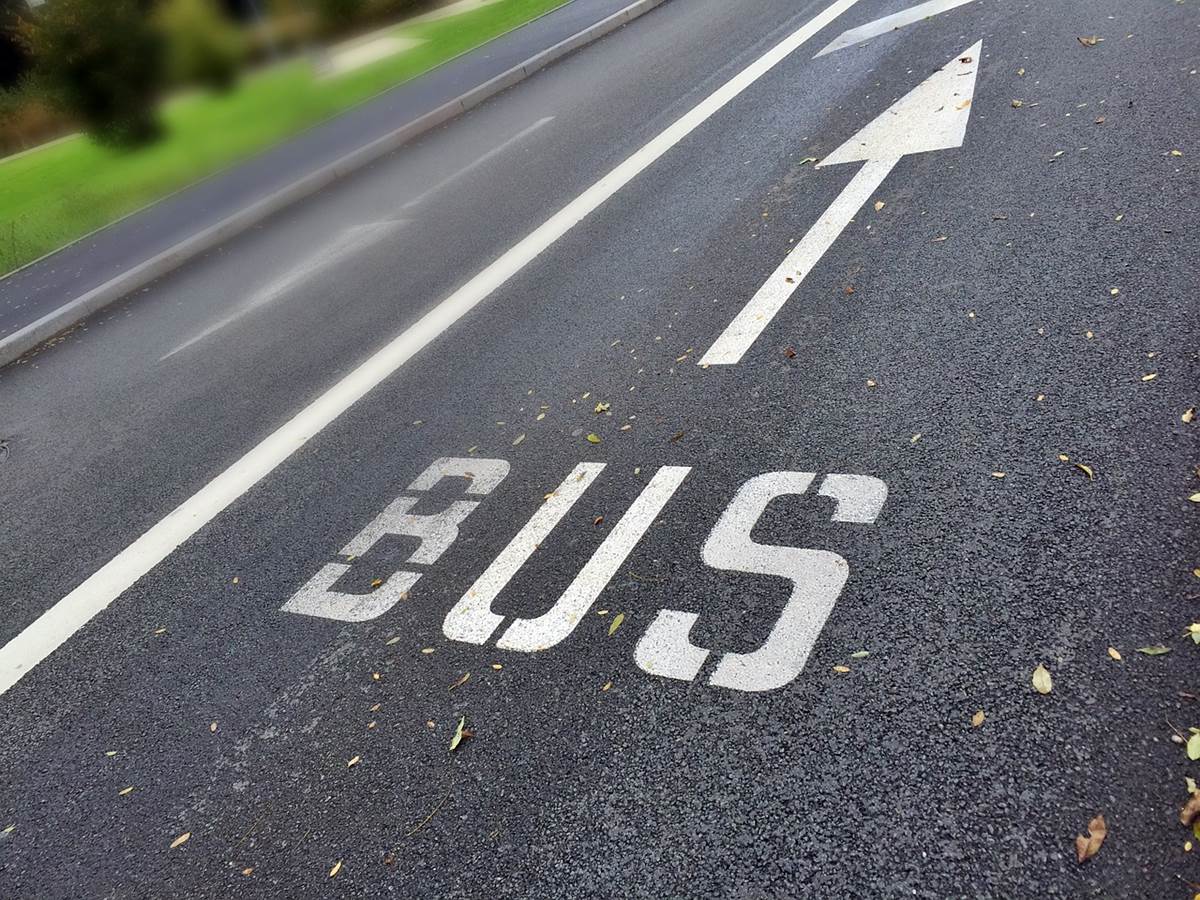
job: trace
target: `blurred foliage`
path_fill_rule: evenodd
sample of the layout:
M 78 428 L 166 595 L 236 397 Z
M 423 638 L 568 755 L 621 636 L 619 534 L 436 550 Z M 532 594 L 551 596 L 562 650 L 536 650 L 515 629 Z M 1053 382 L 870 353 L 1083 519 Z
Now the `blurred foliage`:
M 198 85 L 225 92 L 234 86 L 247 53 L 247 41 L 241 29 L 225 16 L 213 0 L 166 0 L 157 12 L 155 20 L 166 43 L 168 71 L 173 83 L 181 85 Z
M 156 106 L 166 75 L 163 39 L 149 18 L 147 3 L 136 0 L 53 0 L 40 8 L 33 27 L 31 43 L 35 55 L 34 81 L 50 105 L 72 118 L 100 143 L 118 146 L 134 146 L 155 138 L 160 129 Z

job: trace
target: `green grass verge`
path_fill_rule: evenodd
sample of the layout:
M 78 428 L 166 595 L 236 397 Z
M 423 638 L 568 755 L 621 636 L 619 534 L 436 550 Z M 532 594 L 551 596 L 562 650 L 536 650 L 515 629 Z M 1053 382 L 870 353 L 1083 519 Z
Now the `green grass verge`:
M 102 147 L 81 135 L 0 162 L 0 273 L 10 271 L 97 228 L 334 115 L 386 89 L 421 74 L 454 57 L 563 4 L 566 0 L 504 0 L 451 18 L 396 28 L 397 32 L 426 42 L 392 57 L 334 77 L 316 79 L 307 61 L 296 60 L 254 74 L 228 95 L 198 94 L 178 99 L 163 108 L 166 137 L 151 145 L 131 152 Z

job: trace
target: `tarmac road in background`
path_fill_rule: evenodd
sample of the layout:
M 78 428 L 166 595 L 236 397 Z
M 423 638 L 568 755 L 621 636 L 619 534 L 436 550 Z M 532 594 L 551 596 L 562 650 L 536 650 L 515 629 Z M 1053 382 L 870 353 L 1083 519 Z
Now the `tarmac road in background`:
M 8 687 L 0 697 L 0 892 L 5 896 L 740 896 L 1192 896 L 1200 874 L 1178 814 L 1197 769 L 1171 735 L 1200 723 L 1192 623 L 1200 597 L 1197 480 L 1195 294 L 1200 16 L 1194 3 L 975 0 L 815 58 L 841 34 L 905 9 L 905 3 L 674 0 L 116 306 L 0 373 L 1 649 Z M 931 111 L 967 124 L 959 146 L 900 153 L 936 130 L 890 128 L 900 98 L 959 91 Z M 791 294 L 773 315 L 745 314 L 756 334 L 736 362 L 700 363 L 743 309 L 763 294 Z M 1100 813 L 1109 833 L 1094 858 L 1079 864 L 1074 839 Z M 98 576 L 113 559 L 132 566 L 131 587 Z M 91 621 L 50 629 L 78 614 L 83 598 L 102 598 Z M 187 539 L 153 563 L 169 527 Z M 1039 663 L 1054 681 L 1045 695 L 1030 684 Z M 809 35 L 770 67 L 772 47 Z M 847 194 L 887 170 L 851 209 Z M 847 141 L 867 159 L 834 164 Z

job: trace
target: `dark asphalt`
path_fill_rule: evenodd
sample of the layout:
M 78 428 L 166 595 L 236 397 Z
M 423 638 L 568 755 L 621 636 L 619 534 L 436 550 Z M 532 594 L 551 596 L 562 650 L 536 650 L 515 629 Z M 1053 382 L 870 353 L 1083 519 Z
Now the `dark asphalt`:
M 1198 15 L 1194 4 L 980 0 L 858 47 L 811 59 L 836 34 L 907 5 L 862 0 L 647 170 L 198 533 L 0 699 L 0 896 L 792 897 L 1191 897 L 1200 870 L 1177 816 L 1196 768 L 1170 734 L 1200 723 L 1195 645 L 1182 636 L 1200 601 L 1196 431 L 1179 416 L 1197 402 Z M 0 371 L 2 643 L 437 302 L 820 9 L 823 3 L 675 0 L 85 324 L 36 356 Z M 661 607 L 698 612 L 694 643 L 743 653 L 762 643 L 789 592 L 785 581 L 706 568 L 699 549 L 738 487 L 753 475 L 781 471 L 867 473 L 887 481 L 890 496 L 874 526 L 835 523 L 816 494 L 775 500 L 752 532 L 758 542 L 836 551 L 851 575 L 800 677 L 782 689 L 751 695 L 690 683 L 645 674 L 632 649 Z M 849 180 L 856 167 L 811 167 L 935 69 L 981 38 L 983 50 L 965 146 L 903 159 L 863 209 L 737 367 L 703 369 L 693 363 Z M 344 624 L 282 613 L 278 608 L 436 457 L 506 458 L 513 468 L 407 598 L 372 623 Z M 496 601 L 504 615 L 535 615 L 551 606 L 660 465 L 694 468 L 597 602 L 568 639 L 536 655 L 445 640 L 443 617 L 577 462 L 609 465 Z M 357 225 L 401 220 L 393 231 L 185 350 L 158 360 Z M 347 591 L 392 573 L 414 545 L 397 539 L 353 561 Z M 544 116 L 555 120 L 417 205 L 404 203 Z M 1072 840 L 1100 812 L 1110 832 L 1096 858 L 1078 865 Z M 1034 694 L 1029 675 L 1040 661 L 1054 674 L 1052 694 Z M 446 750 L 460 715 L 474 734 L 452 755 Z M 460 495 L 446 481 L 426 508 Z M 1172 652 L 1150 658 L 1134 648 L 1162 643 Z
M 417 78 L 390 90 L 283 143 L 201 181 L 44 258 L 0 280 L 0 338 L 12 334 L 66 303 L 277 191 L 418 118 L 626 7 L 631 0 L 575 0 Z

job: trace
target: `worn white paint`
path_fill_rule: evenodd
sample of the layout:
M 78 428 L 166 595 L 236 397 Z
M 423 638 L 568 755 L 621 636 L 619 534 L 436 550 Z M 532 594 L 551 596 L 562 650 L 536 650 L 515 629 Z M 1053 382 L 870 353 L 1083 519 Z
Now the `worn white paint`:
M 394 233 L 397 228 L 405 224 L 405 220 L 393 220 L 354 226 L 346 229 L 307 260 L 290 267 L 257 290 L 233 312 L 221 318 L 160 357 L 158 361 L 162 362 L 234 323 L 253 311 L 269 304 L 299 285 L 305 283 L 323 271 L 372 246 Z
M 872 524 L 878 517 L 886 500 L 888 492 L 887 485 L 881 480 L 872 476 L 852 474 L 830 474 L 824 478 L 818 492 L 820 496 L 830 497 L 836 500 L 836 506 L 830 520 L 837 522 L 847 522 L 863 524 Z
M 893 14 L 844 31 L 829 44 L 817 53 L 814 58 L 822 56 L 853 45 L 860 44 L 878 36 L 966 4 L 973 0 L 928 0 L 928 1 Z
M 347 593 L 334 590 L 333 585 L 352 568 L 342 563 L 327 563 L 280 608 L 285 612 L 345 622 L 364 622 L 380 616 L 405 597 L 421 577 L 422 573 L 400 569 L 389 577 L 383 585 L 367 593 Z
M 782 577 L 791 582 L 792 590 L 764 645 L 749 653 L 725 653 L 709 678 L 709 685 L 744 691 L 765 691 L 785 686 L 800 673 L 849 575 L 849 566 L 842 557 L 829 551 L 759 544 L 749 537 L 769 503 L 778 497 L 805 493 L 815 478 L 814 473 L 774 472 L 751 478 L 739 490 L 702 547 L 703 562 L 720 570 Z M 693 644 L 689 635 L 700 614 L 667 609 L 660 611 L 634 649 L 637 666 L 652 674 L 684 680 L 696 678 L 711 651 Z M 886 485 L 868 476 L 829 476 L 823 484 L 829 484 L 829 496 L 841 496 L 834 520 L 840 512 L 854 513 L 858 522 L 886 497 Z
M 446 616 L 443 625 L 444 635 L 451 639 L 479 644 L 486 642 L 504 618 L 491 610 L 493 601 L 605 467 L 604 463 L 580 463 L 547 498 L 521 530 L 505 547 Z
M 871 197 L 898 160 L 892 159 L 870 162 L 860 170 L 731 322 L 699 361 L 699 366 L 732 365 L 738 363 L 865 202 Z
M 514 620 L 497 642 L 498 648 L 530 652 L 546 649 L 558 643 L 571 633 L 673 495 L 689 472 L 691 467 L 666 466 L 659 469 L 551 609 L 536 618 Z
M 145 574 L 349 408 L 428 345 L 637 176 L 840 15 L 858 0 L 837 0 L 747 66 L 435 306 L 414 323 L 284 423 L 56 603 L 0 649 L 0 694 L 9 688 Z
M 824 166 L 863 160 L 867 161 L 702 357 L 699 366 L 737 364 L 862 207 L 904 155 L 960 146 L 965 136 L 981 46 L 980 41 L 892 105 L 818 164 Z
M 500 484 L 510 471 L 510 465 L 507 460 L 491 458 L 456 457 L 443 457 L 436 460 L 411 482 L 408 491 L 426 491 L 432 489 L 443 479 L 453 477 L 463 477 L 470 480 L 465 488 L 465 493 L 473 495 L 485 495 L 490 493 Z
M 438 182 L 401 206 L 403 211 L 419 204 L 426 199 L 460 178 L 472 172 L 543 126 L 554 120 L 555 116 L 547 116 L 538 120 L 503 142 L 480 156 L 462 168 Z
M 823 167 L 857 161 L 887 160 L 918 153 L 959 147 L 963 143 L 969 118 L 982 44 L 978 41 L 901 98 L 847 141 L 821 160 L 816 166 Z

